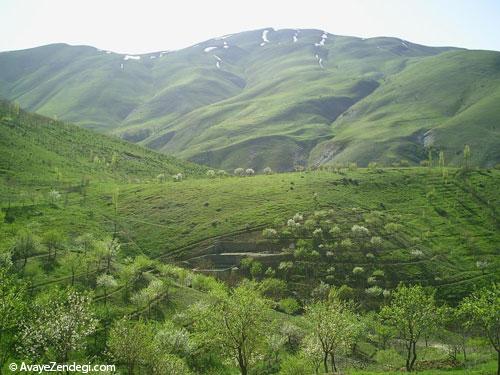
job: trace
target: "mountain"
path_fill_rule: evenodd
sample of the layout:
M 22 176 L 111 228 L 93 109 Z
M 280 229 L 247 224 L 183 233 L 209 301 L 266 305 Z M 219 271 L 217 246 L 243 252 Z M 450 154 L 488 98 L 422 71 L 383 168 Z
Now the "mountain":
M 154 178 L 161 173 L 170 176 L 171 174 L 182 173 L 188 176 L 204 175 L 205 168 L 170 156 L 159 154 L 153 151 L 107 135 L 97 133 L 66 123 L 20 110 L 18 106 L 0 100 L 0 151 L 0 187 L 10 186 L 17 192 L 16 186 L 54 186 L 56 180 L 60 184 L 79 182 L 112 181 L 135 182 Z
M 494 165 L 500 161 L 498 125 L 500 114 L 497 103 L 500 96 L 500 53 L 491 51 L 472 51 L 454 48 L 427 47 L 396 38 L 361 38 L 338 36 L 319 30 L 276 30 L 268 28 L 215 38 L 178 51 L 167 51 L 138 55 L 123 55 L 84 46 L 52 45 L 26 50 L 0 53 L 0 96 L 16 101 L 30 110 L 74 122 L 84 127 L 110 133 L 159 151 L 203 164 L 229 169 L 240 166 L 261 169 L 268 165 L 277 170 L 289 170 L 296 166 L 355 161 L 364 166 L 371 161 L 388 164 L 405 159 L 416 164 L 427 157 L 427 147 L 444 151 L 446 161 L 459 165 L 464 144 L 471 144 L 474 163 L 486 166 Z

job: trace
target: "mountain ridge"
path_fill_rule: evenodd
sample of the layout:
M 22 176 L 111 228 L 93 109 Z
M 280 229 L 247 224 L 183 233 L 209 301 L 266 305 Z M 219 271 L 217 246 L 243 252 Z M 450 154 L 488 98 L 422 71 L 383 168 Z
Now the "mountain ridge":
M 494 165 L 500 158 L 494 150 L 498 145 L 489 141 L 499 133 L 495 122 L 500 116 L 486 97 L 498 94 L 500 70 L 495 62 L 500 52 L 476 51 L 450 47 L 427 47 L 396 38 L 379 37 L 369 38 L 344 37 L 313 29 L 275 29 L 267 28 L 213 38 L 177 51 L 163 51 L 136 55 L 118 54 L 84 46 L 75 47 L 59 44 L 42 47 L 40 51 L 28 50 L 0 53 L 0 96 L 17 101 L 29 110 L 71 121 L 85 127 L 110 133 L 165 153 L 227 170 L 238 166 L 262 169 L 268 165 L 277 170 L 290 170 L 296 165 L 310 166 L 324 163 L 356 161 L 362 165 L 372 161 L 388 164 L 404 159 L 416 164 L 425 158 L 426 148 L 419 140 L 420 134 L 438 128 L 450 128 L 434 145 L 436 150 L 445 149 L 449 160 L 458 164 L 458 154 L 466 143 L 472 143 L 478 151 L 473 156 L 479 165 Z M 456 87 L 466 86 L 472 97 L 483 90 L 482 83 L 490 87 L 475 103 L 486 108 L 485 115 L 479 114 L 479 125 L 464 125 L 465 116 L 453 110 L 465 94 Z M 444 79 L 437 75 L 424 75 L 429 82 L 414 79 L 421 64 L 423 70 L 442 71 L 441 77 L 457 81 L 457 85 L 442 85 L 450 90 L 444 93 L 452 98 L 443 109 L 430 90 L 434 82 Z M 406 100 L 397 113 L 374 115 L 367 109 L 374 98 L 392 88 L 394 94 L 376 102 L 377 107 L 389 109 L 399 100 Z M 380 146 L 373 152 L 366 152 L 365 129 L 375 129 L 373 143 Z M 488 74 L 487 78 L 480 74 L 480 84 L 475 84 L 474 73 L 484 71 Z M 352 112 L 361 110 L 369 117 L 352 116 Z M 489 148 L 483 151 L 478 147 L 486 138 Z M 432 127 L 424 123 L 430 112 L 433 119 Z M 398 122 L 394 137 L 386 136 Z M 458 70 L 466 73 L 462 76 L 453 73 Z M 449 136 L 458 128 L 460 133 Z

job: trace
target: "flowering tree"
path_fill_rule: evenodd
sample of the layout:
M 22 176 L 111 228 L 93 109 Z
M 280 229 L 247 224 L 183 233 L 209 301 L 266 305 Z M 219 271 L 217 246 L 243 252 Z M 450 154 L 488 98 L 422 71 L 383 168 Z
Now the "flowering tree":
M 67 362 L 70 352 L 83 349 L 86 343 L 85 338 L 95 332 L 97 321 L 92 310 L 92 296 L 87 293 L 80 293 L 70 289 L 64 292 L 58 291 L 46 299 L 36 302 L 33 316 L 21 323 L 21 340 L 22 344 L 21 351 L 29 357 L 36 358 L 53 356 L 57 361 L 63 363 Z
M 107 300 L 107 294 L 108 290 L 117 286 L 117 282 L 113 276 L 108 274 L 103 274 L 99 276 L 98 275 L 96 282 L 97 286 L 102 287 L 104 292 L 104 303 L 106 306 Z

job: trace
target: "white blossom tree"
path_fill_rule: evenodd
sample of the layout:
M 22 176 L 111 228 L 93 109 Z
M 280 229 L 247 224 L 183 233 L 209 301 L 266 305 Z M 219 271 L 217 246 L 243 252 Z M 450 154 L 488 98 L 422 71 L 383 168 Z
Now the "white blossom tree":
M 59 291 L 46 300 L 39 301 L 35 304 L 34 315 L 21 323 L 21 351 L 29 357 L 36 358 L 48 357 L 62 363 L 67 362 L 72 351 L 84 349 L 86 344 L 86 337 L 95 332 L 97 324 L 92 308 L 92 296 L 87 293 L 80 293 L 70 289 L 64 292 Z

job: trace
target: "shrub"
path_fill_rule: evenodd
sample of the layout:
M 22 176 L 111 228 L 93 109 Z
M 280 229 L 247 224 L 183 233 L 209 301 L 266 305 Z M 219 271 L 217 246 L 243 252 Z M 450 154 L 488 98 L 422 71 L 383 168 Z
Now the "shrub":
M 263 237 L 269 239 L 273 239 L 278 237 L 278 233 L 275 229 L 271 228 L 265 228 L 262 233 Z
M 352 273 L 355 275 L 359 275 L 363 273 L 364 273 L 364 268 L 359 266 L 357 266 L 353 268 Z
M 254 169 L 250 168 L 247 168 L 245 171 L 245 175 L 248 176 L 253 176 L 255 173 Z
M 175 175 L 173 175 L 173 181 L 176 182 L 180 182 L 182 181 L 184 177 L 182 173 L 178 173 Z
M 316 221 L 312 219 L 309 219 L 304 222 L 304 227 L 308 230 L 313 230 L 316 225 Z
M 293 220 L 296 222 L 301 222 L 305 219 L 303 219 L 303 215 L 302 215 L 298 213 L 297 213 L 293 216 Z
M 383 290 L 381 287 L 377 286 L 372 286 L 372 287 L 365 289 L 365 293 L 370 296 L 376 297 L 379 296 L 383 294 Z
M 212 178 L 214 178 L 216 174 L 217 173 L 213 170 L 208 170 L 206 173 L 207 177 Z
M 380 248 L 381 247 L 383 242 L 381 237 L 376 236 L 372 236 L 370 240 L 371 245 L 376 248 Z
M 322 237 L 322 235 L 323 233 L 321 228 L 318 228 L 313 231 L 313 236 L 316 237 Z
M 218 176 L 223 177 L 227 175 L 227 172 L 224 170 L 218 170 L 217 173 Z
M 364 237 L 369 235 L 369 231 L 366 227 L 358 225 L 356 225 L 356 224 L 352 226 L 351 231 L 354 236 L 360 238 Z
M 354 244 L 353 243 L 350 239 L 346 239 L 342 240 L 340 244 L 341 244 L 341 248 L 342 247 L 345 249 L 350 249 L 352 248 Z
M 166 182 L 165 181 L 165 174 L 161 173 L 162 174 L 158 174 L 156 177 L 156 180 L 160 183 Z
M 401 225 L 396 223 L 392 223 L 392 222 L 385 225 L 384 228 L 387 233 L 392 234 L 396 233 L 401 229 Z
M 286 299 L 282 299 L 279 303 L 279 308 L 286 313 L 291 315 L 295 314 L 300 310 L 300 306 L 296 299 L 292 298 L 284 298 Z
M 340 230 L 339 226 L 336 225 L 334 226 L 330 229 L 329 233 L 332 237 L 336 237 L 340 235 L 341 231 L 341 228 Z
M 271 168 L 269 167 L 265 167 L 267 168 L 264 168 L 263 172 L 267 175 L 271 175 L 273 172 Z

